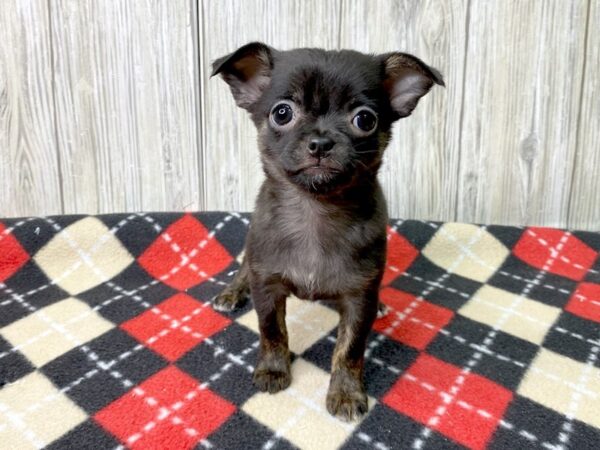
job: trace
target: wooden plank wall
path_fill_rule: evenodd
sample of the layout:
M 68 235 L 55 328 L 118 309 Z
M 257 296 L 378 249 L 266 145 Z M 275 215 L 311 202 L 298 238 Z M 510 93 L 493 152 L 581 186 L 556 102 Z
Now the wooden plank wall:
M 63 209 L 59 163 L 55 136 L 56 122 L 52 84 L 52 54 L 48 5 L 46 1 L 6 2 L 0 8 L 0 216 L 42 213 L 60 213 Z
M 6 0 L 0 8 L 0 216 L 189 209 L 251 210 L 262 176 L 255 146 L 256 133 L 244 111 L 236 108 L 223 81 L 209 78 L 211 61 L 252 40 L 262 40 L 280 49 L 304 46 L 335 48 L 349 47 L 368 52 L 409 51 L 443 71 L 448 88 L 437 88 L 419 104 L 415 114 L 397 124 L 381 175 L 392 217 L 512 224 L 531 224 L 600 230 L 600 34 L 600 0 L 516 0 L 512 1 L 444 0 L 105 0 Z

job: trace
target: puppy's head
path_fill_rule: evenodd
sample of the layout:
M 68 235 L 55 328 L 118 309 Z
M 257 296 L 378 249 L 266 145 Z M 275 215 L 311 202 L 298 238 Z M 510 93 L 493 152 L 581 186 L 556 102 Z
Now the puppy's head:
M 441 75 L 416 57 L 403 53 L 390 53 L 379 55 L 368 55 L 353 51 L 328 51 L 317 49 L 298 49 L 287 51 L 278 51 L 262 43 L 251 43 L 213 62 L 213 75 L 220 74 L 228 84 L 238 106 L 248 110 L 258 130 L 262 161 L 267 175 L 283 182 L 291 182 L 305 190 L 318 194 L 325 194 L 342 189 L 366 177 L 374 177 L 381 163 L 382 156 L 389 139 L 390 127 L 394 121 L 410 115 L 421 97 L 427 93 L 434 84 L 444 85 Z

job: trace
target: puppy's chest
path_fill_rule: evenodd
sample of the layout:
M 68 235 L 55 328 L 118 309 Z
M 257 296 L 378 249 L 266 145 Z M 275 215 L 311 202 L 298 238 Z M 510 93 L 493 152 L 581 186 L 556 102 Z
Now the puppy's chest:
M 289 247 L 288 257 L 282 266 L 285 277 L 296 284 L 303 285 L 308 287 L 317 284 L 321 284 L 331 278 L 332 265 L 339 266 L 342 262 L 344 258 L 343 254 L 336 255 L 325 249 L 323 244 L 318 236 L 307 236 L 305 237 L 291 240 Z
M 338 292 L 347 288 L 343 280 L 348 280 L 357 269 L 352 257 L 353 250 L 348 244 L 347 235 L 349 230 L 344 227 L 321 223 L 317 226 L 306 217 L 302 221 L 298 222 L 295 228 L 288 229 L 289 233 L 282 234 L 283 241 L 280 247 L 279 266 L 282 276 L 298 290 L 298 295 L 306 297 L 318 292 L 327 293 Z

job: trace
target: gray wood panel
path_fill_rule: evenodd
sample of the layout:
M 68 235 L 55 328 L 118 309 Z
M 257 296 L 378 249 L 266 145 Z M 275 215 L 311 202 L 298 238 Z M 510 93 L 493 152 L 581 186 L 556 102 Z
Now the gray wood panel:
M 55 62 L 58 144 L 61 152 L 65 212 L 101 212 L 143 210 L 177 210 L 200 207 L 200 159 L 196 71 L 194 63 L 196 56 L 190 4 L 189 0 L 151 1 L 98 1 L 62 0 L 51 3 Z
M 203 130 L 205 203 L 207 209 L 233 210 L 251 210 L 263 176 L 259 161 L 255 129 L 246 112 L 236 106 L 226 84 L 217 77 L 210 79 L 211 61 L 233 51 L 246 43 L 257 40 L 266 42 L 275 48 L 286 49 L 301 46 L 338 47 L 340 0 L 308 0 L 304 1 L 284 0 L 263 0 L 250 2 L 235 0 L 203 0 L 201 4 L 204 45 L 202 73 L 202 108 L 204 112 Z
M 401 120 L 394 126 L 392 142 L 387 150 L 380 177 L 387 198 L 390 215 L 394 217 L 446 220 L 454 220 L 456 216 L 456 194 L 458 186 L 457 176 L 460 153 L 460 112 L 463 88 L 466 30 L 467 0 L 453 0 L 449 2 L 427 1 L 343 0 L 341 25 L 341 46 L 358 49 L 365 52 L 380 53 L 392 51 L 404 51 L 415 55 L 442 71 L 447 88 L 436 87 L 421 101 L 411 116 Z
M 575 159 L 568 222 L 570 227 L 600 231 L 600 76 L 599 72 L 600 64 L 600 40 L 598 32 L 600 28 L 600 1 L 594 0 L 590 2 L 589 14 L 587 24 L 587 38 L 585 52 L 583 82 L 577 134 L 577 153 Z
M 26 0 L 17 2 L 3 2 L 0 8 L 0 214 L 11 216 L 60 213 L 62 209 L 59 166 L 55 135 L 52 83 L 52 55 L 50 43 L 50 26 L 46 0 Z
M 263 175 L 259 163 L 255 129 L 244 111 L 236 107 L 223 81 L 209 78 L 211 61 L 255 39 L 282 49 L 304 46 L 331 48 L 349 47 L 370 52 L 401 50 L 413 53 L 442 71 L 448 88 L 436 88 L 423 99 L 412 116 L 397 123 L 381 174 L 391 216 L 413 218 L 600 229 L 600 78 L 597 73 L 600 61 L 600 0 L 525 0 L 484 2 L 468 0 L 142 0 L 128 1 L 106 0 L 6 0 L 0 9 L 0 216 L 62 213 L 196 209 L 251 210 Z
M 525 0 L 512 2 L 470 2 L 468 44 L 460 162 L 459 167 L 458 220 L 489 223 L 565 225 L 576 142 L 577 115 L 579 107 L 585 35 L 586 2 L 554 0 L 537 2 Z

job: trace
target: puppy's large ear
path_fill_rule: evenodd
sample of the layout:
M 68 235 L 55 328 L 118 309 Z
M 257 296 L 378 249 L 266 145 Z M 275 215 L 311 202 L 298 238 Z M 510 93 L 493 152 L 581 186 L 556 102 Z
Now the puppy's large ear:
M 406 117 L 410 115 L 416 106 L 420 98 L 426 94 L 434 84 L 445 86 L 444 82 L 440 73 L 435 69 L 426 65 L 423 61 L 412 55 L 404 53 L 395 52 L 381 55 L 384 68 L 384 86 L 389 95 L 392 108 L 398 114 L 398 118 Z
M 270 82 L 271 71 L 273 66 L 273 54 L 274 50 L 265 44 L 258 42 L 253 42 L 242 47 L 230 54 L 215 60 L 212 65 L 213 69 L 211 76 L 220 74 L 230 87 L 232 93 L 237 105 L 245 109 L 249 109 L 260 97 Z

